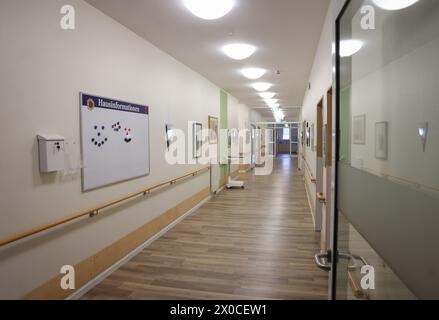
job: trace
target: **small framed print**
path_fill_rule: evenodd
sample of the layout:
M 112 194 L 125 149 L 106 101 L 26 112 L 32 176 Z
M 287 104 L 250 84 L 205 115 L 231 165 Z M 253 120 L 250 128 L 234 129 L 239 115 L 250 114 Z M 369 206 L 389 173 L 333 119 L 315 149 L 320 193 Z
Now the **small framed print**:
M 165 125 L 166 135 L 166 143 L 168 151 L 172 142 L 174 137 L 173 136 L 173 126 L 171 124 L 167 124 Z
M 201 123 L 193 123 L 193 159 L 197 159 L 201 158 L 202 154 L 202 142 L 203 144 L 202 137 L 202 128 L 203 128 Z
M 388 159 L 388 122 L 380 122 L 375 124 L 375 156 L 377 159 L 386 160 Z
M 365 145 L 366 143 L 366 115 L 360 115 L 362 116 L 357 116 L 353 117 L 353 143 L 356 144 L 361 145 Z
M 307 124 L 306 133 L 306 146 L 309 147 L 311 146 L 311 129 Z
M 214 144 L 212 145 L 218 144 L 218 140 L 219 128 L 218 118 L 210 116 L 208 118 L 209 139 L 209 144 Z
M 323 128 L 322 146 L 323 148 L 323 161 L 325 168 L 327 163 L 326 159 L 327 153 L 327 125 L 325 124 Z

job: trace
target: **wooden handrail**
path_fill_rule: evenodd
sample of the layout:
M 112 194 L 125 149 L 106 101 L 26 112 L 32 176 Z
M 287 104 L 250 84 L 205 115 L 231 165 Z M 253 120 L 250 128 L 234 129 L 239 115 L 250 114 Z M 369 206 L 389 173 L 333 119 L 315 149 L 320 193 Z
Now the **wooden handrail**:
M 317 180 L 314 177 L 312 173 L 312 171 L 307 161 L 307 160 L 303 154 L 302 157 L 302 158 L 304 161 L 306 169 L 308 172 L 310 176 L 310 179 L 313 184 L 316 184 Z
M 324 204 L 326 203 L 326 199 L 325 195 L 321 192 L 318 192 L 317 194 L 317 198 L 319 202 Z
M 355 273 L 355 271 L 348 271 L 348 281 L 352 291 L 354 295 L 357 299 L 370 299 L 369 295 L 361 288 L 360 280 L 359 279 Z
M 88 215 L 92 217 L 96 216 L 102 210 L 132 199 L 141 195 L 145 196 L 153 191 L 164 187 L 165 186 L 173 185 L 178 182 L 186 179 L 190 177 L 194 177 L 204 172 L 210 171 L 210 166 L 204 168 L 187 174 L 152 186 L 146 188 L 111 201 L 105 203 L 99 206 L 72 214 L 58 220 L 52 222 L 14 235 L 4 239 L 0 240 L 0 247 L 7 245 L 42 232 L 83 217 Z

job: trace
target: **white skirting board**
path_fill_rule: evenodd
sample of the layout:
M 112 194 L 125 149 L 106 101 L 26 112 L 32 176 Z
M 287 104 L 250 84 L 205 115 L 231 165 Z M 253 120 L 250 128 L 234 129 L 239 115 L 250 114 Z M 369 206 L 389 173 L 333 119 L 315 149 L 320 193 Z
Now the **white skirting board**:
M 217 195 L 222 192 L 225 188 L 225 186 L 222 186 L 222 187 L 215 191 L 214 194 Z
M 149 239 L 113 265 L 83 286 L 70 296 L 65 299 L 68 300 L 78 300 L 89 291 L 95 287 L 123 265 L 143 251 L 147 247 L 164 235 L 173 228 L 186 218 L 192 214 L 211 199 L 211 195 L 183 215 L 167 226 L 155 235 Z

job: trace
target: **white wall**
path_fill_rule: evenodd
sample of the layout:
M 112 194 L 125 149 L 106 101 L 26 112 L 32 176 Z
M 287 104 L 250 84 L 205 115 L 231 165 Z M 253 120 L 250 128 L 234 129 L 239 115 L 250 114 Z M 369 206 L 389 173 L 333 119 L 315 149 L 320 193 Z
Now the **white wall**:
M 250 122 L 251 124 L 261 122 L 263 122 L 263 118 L 260 113 L 253 109 L 251 109 L 250 112 Z
M 324 98 L 323 104 L 324 116 L 324 123 L 326 123 L 326 113 L 327 107 L 326 94 L 332 83 L 332 73 L 333 69 L 332 58 L 332 30 L 333 10 L 335 3 L 331 1 L 323 28 L 310 77 L 311 89 L 306 92 L 303 104 L 301 119 L 302 123 L 307 122 L 314 125 L 315 129 L 314 136 L 314 142 L 317 143 L 317 106 L 320 100 Z M 311 168 L 313 177 L 316 177 L 316 170 L 317 164 L 316 149 L 307 147 L 301 151 L 305 156 Z M 310 182 L 309 175 L 306 175 L 306 182 L 310 191 L 309 196 L 312 202 L 315 203 L 316 193 L 316 185 Z M 305 171 L 305 165 L 302 164 L 303 171 Z
M 439 37 L 388 64 L 382 68 L 354 81 L 351 88 L 351 116 L 366 115 L 366 144 L 362 145 L 356 144 L 351 145 L 351 155 L 352 165 L 383 175 L 388 175 L 410 181 L 439 190 L 439 173 L 436 169 L 439 156 L 439 146 L 437 142 L 439 137 L 439 113 L 438 109 L 439 93 L 436 86 L 439 81 L 439 67 L 436 60 L 439 55 Z M 387 121 L 389 126 L 388 141 L 388 160 L 375 159 L 375 123 Z M 429 128 L 425 153 L 418 132 L 419 125 L 424 122 L 429 122 Z M 352 67 L 354 71 L 359 69 L 364 62 L 364 57 L 354 57 L 352 61 Z
M 251 109 L 247 105 L 239 103 L 237 99 L 229 94 L 228 95 L 228 125 L 229 129 L 238 129 L 242 135 L 245 133 L 241 130 L 250 129 L 250 123 Z M 239 153 L 245 152 L 243 143 L 242 139 L 237 148 Z M 238 163 L 232 164 L 231 171 L 232 173 L 239 169 L 239 165 Z
M 0 238 L 58 219 L 74 212 L 92 207 L 142 188 L 194 170 L 200 166 L 170 166 L 165 163 L 165 122 L 187 130 L 187 121 L 199 121 L 207 128 L 208 115 L 219 117 L 219 88 L 182 64 L 81 0 L 68 1 L 76 10 L 76 31 L 64 31 L 59 27 L 60 9 L 66 2 L 55 0 L 20 0 L 16 1 L 2 1 L 0 15 L 0 94 L 3 102 L 0 110 L 2 155 L 0 159 Z M 151 132 L 151 175 L 87 193 L 81 193 L 80 173 L 41 175 L 38 170 L 36 135 L 40 133 L 55 133 L 66 137 L 73 146 L 72 152 L 79 154 L 79 91 L 150 106 Z M 57 275 L 61 266 L 80 262 L 133 231 L 180 202 L 209 186 L 209 174 L 205 174 L 190 181 L 153 196 L 149 200 L 133 202 L 116 208 L 92 221 L 79 222 L 0 250 L 0 298 L 18 298 Z

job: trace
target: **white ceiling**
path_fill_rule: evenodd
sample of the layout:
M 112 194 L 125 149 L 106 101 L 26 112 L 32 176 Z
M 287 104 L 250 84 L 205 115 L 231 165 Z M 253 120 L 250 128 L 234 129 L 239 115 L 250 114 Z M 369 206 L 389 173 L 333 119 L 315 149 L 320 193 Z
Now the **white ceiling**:
M 286 121 L 295 121 L 299 119 L 300 118 L 301 108 L 297 107 L 284 106 L 281 108 L 284 113 L 286 117 Z M 261 106 L 257 107 L 253 107 L 253 109 L 259 113 L 264 119 L 267 119 L 271 121 L 274 121 L 272 111 L 266 106 Z
M 301 106 L 308 83 L 309 76 L 329 3 L 329 0 L 237 0 L 234 9 L 222 19 L 210 21 L 200 19 L 191 14 L 183 5 L 183 0 L 85 0 L 89 3 L 194 70 L 239 99 L 240 103 L 246 104 L 251 107 L 262 107 L 266 105 L 250 85 L 252 81 L 245 78 L 237 71 L 244 67 L 261 67 L 270 71 L 260 81 L 274 83 L 272 91 L 277 93 L 288 120 L 294 120 L 300 111 L 287 106 Z M 220 51 L 221 46 L 233 42 L 243 42 L 255 45 L 258 49 L 252 57 L 243 61 L 231 60 Z M 267 109 L 260 113 L 267 117 L 271 117 L 271 111 Z M 276 70 L 281 71 L 280 75 L 276 75 Z

